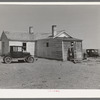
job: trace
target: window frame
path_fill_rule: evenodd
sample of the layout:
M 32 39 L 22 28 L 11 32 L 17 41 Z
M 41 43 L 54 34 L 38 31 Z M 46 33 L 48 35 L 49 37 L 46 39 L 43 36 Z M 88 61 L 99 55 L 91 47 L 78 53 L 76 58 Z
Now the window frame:
M 49 42 L 46 42 L 46 47 L 49 47 Z
M 23 45 L 23 50 L 26 51 L 27 49 L 27 43 L 24 42 L 22 45 Z

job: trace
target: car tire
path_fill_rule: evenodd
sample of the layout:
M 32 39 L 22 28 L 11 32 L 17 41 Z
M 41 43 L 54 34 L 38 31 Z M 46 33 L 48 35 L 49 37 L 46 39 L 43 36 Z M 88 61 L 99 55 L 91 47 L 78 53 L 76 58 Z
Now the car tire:
M 8 57 L 4 57 L 4 61 L 6 64 L 10 64 L 12 60 L 11 57 L 7 56 Z
M 27 59 L 28 64 L 29 63 L 33 63 L 34 62 L 34 58 L 31 56 L 30 55 Z

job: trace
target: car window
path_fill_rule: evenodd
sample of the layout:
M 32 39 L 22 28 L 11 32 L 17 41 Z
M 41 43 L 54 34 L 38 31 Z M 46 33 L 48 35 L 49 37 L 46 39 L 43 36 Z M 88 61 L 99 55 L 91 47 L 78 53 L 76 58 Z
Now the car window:
M 89 52 L 89 50 L 86 51 Z
M 18 50 L 19 52 L 23 50 L 22 49 L 21 47 L 18 47 Z
M 94 52 L 94 50 L 91 51 Z
M 17 52 L 17 47 L 13 47 L 13 51 L 16 52 Z
M 98 52 L 96 49 L 95 52 Z

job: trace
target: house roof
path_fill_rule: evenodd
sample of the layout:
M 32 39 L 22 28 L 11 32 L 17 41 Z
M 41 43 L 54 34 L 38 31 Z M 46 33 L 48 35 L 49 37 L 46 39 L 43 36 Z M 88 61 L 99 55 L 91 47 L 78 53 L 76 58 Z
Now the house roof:
M 51 37 L 53 35 L 50 33 L 36 33 L 35 35 L 34 33 L 34 38 L 35 40 L 42 39 L 46 39 Z
M 36 33 L 34 36 L 35 40 L 44 39 L 48 39 L 53 38 L 60 39 L 65 41 L 68 40 L 66 41 L 70 40 L 74 40 L 73 41 L 77 40 L 78 41 L 83 41 L 80 39 L 74 38 L 72 37 L 67 33 L 63 30 L 62 31 L 58 31 L 56 35 L 53 37 L 52 38 L 52 33 Z M 63 33 L 67 35 L 65 36 L 69 36 L 67 37 L 59 37 L 60 33 L 61 35 Z
M 15 32 L 17 33 L 13 32 L 14 33 L 9 32 L 5 31 L 7 32 L 4 32 L 8 39 L 14 41 L 34 41 L 34 34 L 25 33 L 19 32 Z
M 76 41 L 74 40 L 83 41 L 81 39 L 77 39 L 72 37 L 63 30 L 64 31 L 57 31 L 57 34 L 53 37 L 52 37 L 52 33 L 39 33 L 31 34 L 27 33 L 23 32 L 25 33 L 19 32 L 14 32 L 12 33 L 7 31 L 2 32 L 5 33 L 5 34 L 9 40 L 14 41 L 33 41 L 41 39 L 48 39 L 52 38 L 52 40 L 54 38 L 66 41 L 67 39 L 67 41 L 70 40 Z M 66 34 L 67 37 L 60 37 L 58 36 L 62 34 L 62 33 Z
M 83 40 L 71 37 L 56 37 L 56 39 L 59 39 L 63 41 L 81 41 Z
M 34 36 L 35 40 L 41 39 L 54 38 L 56 37 L 64 31 L 57 31 L 57 34 L 53 37 L 52 38 L 52 33 L 36 33 Z M 71 36 L 66 33 L 66 36 L 67 34 L 70 38 Z

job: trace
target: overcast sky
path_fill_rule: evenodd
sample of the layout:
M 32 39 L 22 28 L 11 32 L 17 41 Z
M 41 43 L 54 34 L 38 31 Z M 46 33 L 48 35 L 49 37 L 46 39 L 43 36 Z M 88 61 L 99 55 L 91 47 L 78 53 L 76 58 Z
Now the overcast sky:
M 66 30 L 67 33 L 76 38 L 82 39 L 83 41 L 83 48 L 99 48 L 100 50 L 100 6 L 88 6 L 73 5 L 59 6 L 35 6 L 37 5 L 29 6 L 15 6 L 5 5 L 7 6 L 2 5 L 2 7 L 0 4 L 0 32 L 1 34 L 3 30 L 13 32 L 27 32 L 29 26 L 33 26 L 34 30 L 35 33 L 40 32 L 48 32 L 46 33 L 51 32 L 51 26 L 56 24 L 57 26 L 57 30 Z

